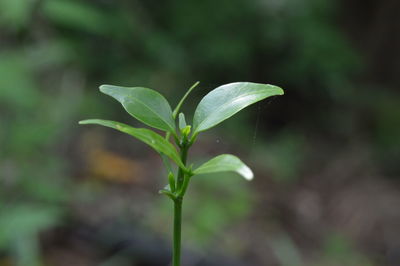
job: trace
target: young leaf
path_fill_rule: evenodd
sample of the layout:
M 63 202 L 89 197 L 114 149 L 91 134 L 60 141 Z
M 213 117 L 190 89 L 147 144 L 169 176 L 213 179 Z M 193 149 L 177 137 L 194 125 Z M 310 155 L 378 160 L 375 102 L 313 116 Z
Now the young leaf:
M 179 113 L 179 128 L 180 130 L 184 129 L 187 125 L 186 123 L 185 116 L 183 113 Z
M 142 141 L 150 146 L 160 154 L 164 154 L 170 158 L 177 163 L 180 167 L 185 168 L 176 150 L 172 144 L 156 133 L 148 129 L 144 128 L 135 128 L 122 123 L 117 122 L 113 121 L 96 119 L 91 119 L 87 120 L 79 121 L 79 124 L 96 124 L 116 129 L 120 131 L 128 134 Z
M 140 121 L 149 126 L 169 132 L 173 132 L 176 130 L 171 108 L 167 100 L 158 92 L 147 88 L 139 87 L 124 87 L 109 85 L 103 85 L 99 87 L 101 92 L 114 98 L 120 102 L 128 113 Z
M 217 88 L 208 93 L 200 102 L 195 111 L 193 125 L 194 131 L 194 135 L 200 132 L 208 129 L 216 125 L 232 116 L 239 111 L 252 104 L 271 96 L 277 95 L 281 95 L 284 93 L 282 89 L 276 86 L 264 84 L 245 82 L 237 82 L 224 85 Z
M 237 173 L 241 175 L 248 180 L 252 180 L 254 175 L 250 168 L 246 165 L 237 157 L 233 155 L 227 154 L 223 154 L 213 158 L 202 165 L 192 172 L 195 174 L 201 174 L 221 172 L 232 171 Z
M 163 194 L 167 196 L 173 200 L 177 199 L 176 198 L 174 194 L 171 190 L 170 185 L 168 185 L 163 188 L 164 189 L 159 190 L 159 194 Z
M 182 98 L 179 102 L 175 109 L 174 108 L 173 115 L 174 120 L 178 114 L 178 112 L 179 112 L 182 105 L 186 99 L 193 90 L 194 88 L 198 86 L 200 82 L 198 81 L 192 85 Z

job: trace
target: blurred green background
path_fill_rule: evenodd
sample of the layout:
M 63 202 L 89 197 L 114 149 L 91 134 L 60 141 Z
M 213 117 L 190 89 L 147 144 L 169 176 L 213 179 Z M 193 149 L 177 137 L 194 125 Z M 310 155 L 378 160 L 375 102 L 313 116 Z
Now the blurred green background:
M 156 193 L 167 181 L 161 162 L 155 153 L 134 139 L 108 129 L 78 126 L 77 121 L 86 118 L 111 119 L 139 126 L 113 99 L 98 92 L 99 84 L 148 87 L 161 91 L 174 106 L 189 86 L 199 79 L 201 83 L 183 109 L 189 118 L 202 96 L 217 86 L 234 81 L 250 81 L 278 85 L 285 89 L 286 94 L 254 105 L 217 128 L 202 134 L 191 155 L 192 162 L 201 162 L 213 155 L 227 152 L 237 154 L 255 170 L 255 182 L 248 183 L 233 175 L 200 176 L 192 181 L 184 208 L 184 265 L 335 266 L 400 265 L 400 94 L 400 2 L 395 0 L 370 1 L 350 0 L 228 0 L 213 1 L 145 0 L 0 0 L 0 266 L 89 266 L 168 265 L 170 261 L 172 207 L 170 201 Z

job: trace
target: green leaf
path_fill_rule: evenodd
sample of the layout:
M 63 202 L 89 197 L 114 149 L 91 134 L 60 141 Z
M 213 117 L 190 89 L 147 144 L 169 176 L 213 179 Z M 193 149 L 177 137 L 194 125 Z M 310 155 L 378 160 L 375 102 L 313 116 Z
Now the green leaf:
M 179 102 L 175 109 L 174 108 L 173 115 L 174 120 L 178 114 L 178 112 L 179 112 L 182 105 L 186 99 L 193 90 L 194 88 L 198 86 L 200 82 L 198 81 L 192 85 L 182 98 Z
M 187 126 L 185 118 L 185 115 L 183 113 L 179 113 L 179 129 L 182 130 Z
M 192 172 L 195 174 L 203 174 L 221 172 L 233 171 L 241 175 L 248 180 L 252 180 L 254 175 L 250 168 L 246 165 L 237 157 L 233 155 L 227 154 L 223 154 L 213 158 L 202 165 Z
M 171 108 L 167 100 L 158 92 L 147 88 L 139 87 L 124 87 L 108 85 L 103 85 L 99 87 L 101 92 L 114 98 L 121 103 L 127 112 L 140 121 L 149 126 L 169 132 L 175 132 L 175 123 L 172 114 Z
M 217 88 L 208 93 L 200 102 L 195 111 L 193 125 L 195 134 L 208 129 L 216 125 L 232 116 L 239 111 L 252 104 L 271 96 L 284 94 L 283 90 L 277 86 L 246 82 L 237 82 L 224 85 Z
M 174 194 L 171 190 L 169 183 L 168 185 L 166 185 L 163 189 L 159 190 L 159 194 L 163 194 L 167 196 L 173 200 L 176 200 L 176 196 Z
M 120 131 L 130 135 L 142 141 L 150 146 L 160 154 L 164 154 L 170 158 L 180 166 L 180 167 L 185 168 L 174 146 L 158 134 L 148 129 L 144 128 L 135 128 L 122 123 L 117 122 L 113 121 L 96 119 L 90 119 L 88 120 L 84 120 L 79 122 L 79 124 L 96 124 L 116 129 Z

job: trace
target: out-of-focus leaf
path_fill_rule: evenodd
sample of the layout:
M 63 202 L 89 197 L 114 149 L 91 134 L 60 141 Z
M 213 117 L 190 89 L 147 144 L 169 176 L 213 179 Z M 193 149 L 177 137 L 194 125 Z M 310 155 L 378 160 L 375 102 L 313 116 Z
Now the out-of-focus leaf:
M 100 85 L 100 91 L 114 98 L 121 103 L 127 112 L 140 121 L 149 126 L 166 131 L 173 132 L 175 131 L 175 123 L 172 114 L 171 108 L 167 100 L 158 92 L 147 88 L 137 87 L 124 87 L 108 85 Z
M 233 155 L 227 154 L 223 154 L 213 158 L 202 165 L 192 172 L 195 174 L 204 174 L 222 172 L 226 172 L 230 171 L 235 172 L 241 175 L 247 180 L 252 180 L 254 175 L 250 168 L 246 165 L 237 157 Z
M 36 87 L 35 80 L 32 74 L 32 69 L 26 57 L 27 56 L 20 51 L 21 55 L 16 53 L 0 53 L 0 71 L 1 75 L 0 82 L 0 104 L 20 108 L 30 108 L 38 102 L 39 94 Z
M 232 83 L 221 86 L 213 90 L 202 99 L 197 107 L 195 112 L 193 125 L 195 134 L 208 129 L 227 119 L 247 106 L 271 96 L 277 95 L 281 95 L 284 93 L 282 89 L 276 86 L 264 84 L 245 82 L 235 82 L 237 83 Z
M 148 129 L 144 128 L 135 128 L 122 123 L 117 122 L 113 121 L 96 119 L 88 119 L 90 120 L 85 120 L 78 122 L 81 124 L 96 124 L 116 129 L 120 131 L 130 135 L 142 141 L 150 146 L 159 153 L 164 154 L 170 158 L 177 163 L 180 167 L 185 168 L 176 150 L 172 144 L 156 133 Z
M 44 1 L 43 6 L 43 13 L 49 18 L 57 23 L 80 30 L 84 30 L 89 32 L 102 34 L 108 32 L 109 18 L 99 10 L 92 5 L 86 4 L 82 2 L 75 1 L 57 0 L 50 1 Z
M 32 8 L 36 1 L 30 0 L 2 0 L 0 3 L 0 22 L 6 23 L 10 27 L 18 28 L 27 24 Z
M 0 217 L 0 247 L 4 247 L 8 245 L 8 242 L 21 237 L 29 236 L 56 224 L 57 223 L 61 213 L 57 209 L 41 206 L 22 205 L 20 206 L 11 206 L 5 210 L 3 205 Z

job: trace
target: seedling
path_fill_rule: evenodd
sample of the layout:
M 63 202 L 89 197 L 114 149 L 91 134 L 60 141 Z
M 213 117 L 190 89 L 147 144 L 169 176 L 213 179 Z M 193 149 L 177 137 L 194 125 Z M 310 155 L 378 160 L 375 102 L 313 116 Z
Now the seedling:
M 187 158 L 189 149 L 194 143 L 200 133 L 213 127 L 232 116 L 244 108 L 268 97 L 278 95 L 283 95 L 283 90 L 277 86 L 246 82 L 239 82 L 223 85 L 209 92 L 200 102 L 195 111 L 192 125 L 187 125 L 184 113 L 179 113 L 181 106 L 190 93 L 200 82 L 196 82 L 184 95 L 173 111 L 168 102 L 161 94 L 154 90 L 141 87 L 124 87 L 108 85 L 100 85 L 100 91 L 118 100 L 128 113 L 138 120 L 149 126 L 166 132 L 165 137 L 147 128 L 135 128 L 125 124 L 113 121 L 94 119 L 80 121 L 79 124 L 97 124 L 115 129 L 130 135 L 147 144 L 160 154 L 168 173 L 168 185 L 159 192 L 166 195 L 174 202 L 173 248 L 173 266 L 180 266 L 182 205 L 191 178 L 196 175 L 230 171 L 235 172 L 242 176 L 247 180 L 253 180 L 253 171 L 237 157 L 230 154 L 222 154 L 211 159 L 198 167 L 193 167 L 193 164 L 187 164 Z M 177 165 L 177 170 L 175 174 L 171 162 Z M 170 140 L 172 135 L 176 148 Z

